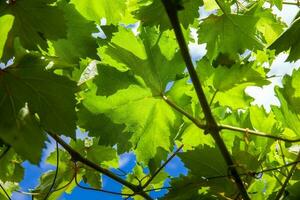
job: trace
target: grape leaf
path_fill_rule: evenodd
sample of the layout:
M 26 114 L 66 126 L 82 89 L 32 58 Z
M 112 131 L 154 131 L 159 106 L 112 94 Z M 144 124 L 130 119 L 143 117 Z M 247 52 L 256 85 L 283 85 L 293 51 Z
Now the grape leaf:
M 1 36 L 0 41 L 0 59 L 1 59 L 5 45 L 7 37 L 13 25 L 14 21 L 14 16 L 10 15 L 4 15 L 0 17 L 0 28 L 1 26 L 0 33 Z
M 27 54 L 22 57 L 16 59 L 13 65 L 5 69 L 0 71 L 0 99 L 1 117 L 1 121 L 0 126 L 2 130 L 12 130 L 16 138 L 21 137 L 27 140 L 27 143 L 23 143 L 19 147 L 20 149 L 24 145 L 28 145 L 32 146 L 29 141 L 33 138 L 40 145 L 34 145 L 37 147 L 39 146 L 40 150 L 35 152 L 34 155 L 40 154 L 44 138 L 41 127 L 45 130 L 74 137 L 75 129 L 76 125 L 75 124 L 76 117 L 75 112 L 75 96 L 76 84 L 64 77 L 55 74 L 45 69 L 47 62 L 32 54 Z M 22 129 L 26 130 L 31 133 L 31 137 L 27 136 L 22 133 Z M 5 134 L 1 130 L 1 137 L 9 137 L 9 134 Z M 35 114 L 39 115 L 36 120 Z M 11 134 L 11 141 L 14 140 Z
M 164 46 L 165 45 L 171 46 L 167 43 L 176 43 L 175 37 L 170 37 L 170 33 L 165 32 L 160 35 L 157 29 L 153 28 L 144 28 L 137 38 L 131 31 L 124 29 L 120 29 L 118 33 L 116 33 L 112 39 L 110 44 L 102 49 L 99 53 L 102 61 L 115 67 L 131 69 L 135 75 L 141 76 L 147 85 L 152 91 L 154 95 L 160 95 L 165 89 L 168 82 L 174 80 L 177 74 L 183 73 L 184 65 L 180 56 L 179 52 L 176 52 L 177 46 L 173 45 L 172 48 L 166 49 L 172 54 L 166 52 Z
M 21 166 L 22 160 L 15 152 L 12 148 L 7 147 L 3 147 L 2 149 L 1 147 L 0 155 L 2 155 L 0 161 L 0 180 L 4 182 L 9 181 L 15 182 L 19 182 L 23 179 L 24 173 L 24 168 Z M 4 155 L 3 153 L 6 151 L 6 152 Z M 9 148 L 8 150 L 6 149 Z
M 169 20 L 162 3 L 160 0 L 154 0 L 152 1 L 141 1 L 140 4 L 141 4 L 139 9 L 134 12 L 135 15 L 137 19 L 141 20 L 143 26 L 159 26 L 161 31 L 163 31 L 167 29 L 171 29 L 172 27 Z M 194 20 L 198 17 L 199 17 L 199 11 L 198 13 L 199 6 L 203 5 L 203 1 L 201 0 L 183 0 L 179 3 L 182 8 L 178 12 L 179 20 L 182 24 L 184 28 L 188 28 L 189 25 L 193 24 Z M 155 15 L 152 14 L 155 13 L 159 13 Z
M 229 57 L 234 59 L 238 53 L 243 53 L 246 49 L 253 50 L 262 49 L 263 45 L 259 38 L 257 37 L 256 32 L 256 25 L 259 19 L 258 17 L 251 15 L 222 14 L 224 15 L 218 16 L 212 15 L 207 18 L 203 20 L 199 27 L 198 33 L 199 43 L 207 43 L 207 55 L 211 63 L 221 53 L 229 55 Z
M 75 0 L 71 0 L 71 3 L 73 3 L 78 11 L 82 14 L 86 19 L 95 21 L 95 22 L 99 23 L 102 18 L 106 19 L 107 24 L 118 24 L 121 20 L 125 14 L 126 8 L 126 0 L 117 0 L 113 3 L 109 0 L 93 0 L 87 1 Z
M 272 44 L 269 48 L 271 49 L 275 49 L 277 54 L 281 52 L 290 50 L 289 57 L 288 55 L 287 61 L 295 61 L 299 59 L 300 57 L 299 53 L 300 51 L 300 40 L 298 36 L 299 35 L 300 27 L 300 17 L 298 12 L 297 18 L 294 21 L 292 25 L 278 38 Z
M 290 110 L 288 105 L 286 101 L 278 89 L 277 88 L 276 93 L 278 98 L 281 102 L 281 106 L 280 108 L 273 106 L 272 109 L 275 115 L 276 115 L 276 119 L 280 121 L 284 124 L 284 126 L 289 128 L 294 131 L 295 134 L 299 135 L 299 128 L 300 122 L 299 118 L 293 110 Z
M 148 89 L 135 85 L 130 85 L 127 89 L 121 90 L 108 97 L 90 95 L 86 96 L 83 102 L 83 105 L 95 113 L 103 113 L 111 119 L 114 123 L 127 125 L 125 130 L 133 133 L 130 141 L 135 150 L 138 160 L 141 161 L 147 162 L 156 155 L 158 146 L 170 152 L 171 145 L 170 141 L 177 131 L 179 125 L 179 121 L 178 117 L 170 107 L 161 99 L 153 97 Z M 123 132 L 118 134 L 124 134 Z
M 202 81 L 205 87 L 210 88 L 215 92 L 215 96 L 214 100 L 223 106 L 232 107 L 230 108 L 236 109 L 248 106 L 250 102 L 250 98 L 246 95 L 244 91 L 246 87 L 255 85 L 260 86 L 270 83 L 266 78 L 266 74 L 264 69 L 260 68 L 255 62 L 235 64 L 229 68 L 221 66 L 214 68 L 209 64 L 208 60 L 204 58 L 197 63 L 197 72 L 199 75 L 204 77 Z
M 52 56 L 58 57 L 57 59 L 65 61 L 70 64 L 77 64 L 80 59 L 88 57 L 92 58 L 96 58 L 96 49 L 97 47 L 95 38 L 92 37 L 92 33 L 97 32 L 96 26 L 92 21 L 88 21 L 77 12 L 74 5 L 66 3 L 65 1 L 61 1 L 57 3 L 60 10 L 63 11 L 67 28 L 67 33 L 66 38 L 62 38 L 55 41 L 51 41 L 51 45 L 49 54 Z
M 0 10 L 1 16 L 8 14 L 13 15 L 15 18 L 13 26 L 11 31 L 8 37 L 12 43 L 15 37 L 19 37 L 22 45 L 28 49 L 35 49 L 35 50 L 39 48 L 46 49 L 47 45 L 47 39 L 54 40 L 65 37 L 66 35 L 66 26 L 63 13 L 62 11 L 58 9 L 56 5 L 49 5 L 56 1 L 52 0 L 19 0 L 12 3 L 7 4 L 5 1 L 1 1 L 0 6 Z M 14 55 L 7 55 L 8 59 Z M 10 45 L 6 48 L 11 48 L 14 46 Z
M 70 157 L 65 151 L 61 150 L 59 150 L 59 159 L 58 174 L 56 178 L 55 184 L 53 188 L 55 192 L 51 192 L 48 198 L 50 200 L 54 200 L 59 199 L 59 198 L 64 192 L 69 193 L 76 187 L 76 184 L 74 180 L 75 176 L 74 165 L 73 161 L 71 161 Z M 35 199 L 41 200 L 45 199 L 46 195 L 50 189 L 50 188 L 53 183 L 54 177 L 56 172 L 54 170 L 50 170 L 42 175 L 40 178 L 39 185 L 32 191 L 37 193 L 39 194 L 35 196 Z M 56 159 L 57 152 L 55 151 L 48 156 L 47 161 L 48 163 L 56 166 L 57 164 L 57 157 Z M 81 175 L 82 174 L 77 174 L 77 179 L 79 183 L 81 180 Z M 81 171 L 76 172 L 81 173 Z
M 300 90 L 298 86 L 298 84 L 300 80 L 300 71 L 299 69 L 293 71 L 292 76 L 285 76 L 283 80 L 282 81 L 283 86 L 284 86 L 283 90 L 281 90 L 290 108 L 299 115 L 300 113 L 300 104 L 299 106 L 300 98 Z
M 212 194 L 217 195 L 216 199 L 224 199 L 224 193 L 229 196 L 235 194 L 235 187 L 232 181 L 226 177 L 224 178 L 209 179 L 209 178 L 218 176 L 222 176 L 226 175 L 228 171 L 227 166 L 222 156 L 217 148 L 211 148 L 205 145 L 204 147 L 178 154 L 179 156 L 189 170 L 189 175 L 186 177 L 180 177 L 172 180 L 171 184 L 172 188 L 168 194 L 166 195 L 164 199 L 187 199 L 200 199 L 213 198 Z

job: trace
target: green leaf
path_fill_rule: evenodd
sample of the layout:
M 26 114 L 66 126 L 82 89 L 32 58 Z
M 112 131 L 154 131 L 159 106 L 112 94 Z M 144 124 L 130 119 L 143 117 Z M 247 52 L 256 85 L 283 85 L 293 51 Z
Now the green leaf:
M 1 187 L 2 185 L 4 189 L 5 187 L 5 191 L 10 195 L 8 196 L 11 196 L 13 192 L 19 189 L 19 188 L 18 184 L 17 184 L 13 182 L 6 182 L 4 183 L 0 180 Z M 3 199 L 7 199 L 7 197 L 2 189 L 0 191 L 0 198 Z
M 215 199 L 213 198 L 215 195 L 216 199 L 225 199 L 224 194 L 229 196 L 235 194 L 235 188 L 234 184 L 230 179 L 226 178 L 222 178 L 210 179 L 211 177 L 227 175 L 228 169 L 224 159 L 217 148 L 211 148 L 207 146 L 202 147 L 204 148 L 198 148 L 192 151 L 189 151 L 179 154 L 179 156 L 189 170 L 189 176 L 185 177 L 181 177 L 174 179 L 171 183 L 172 188 L 164 199 L 174 199 L 178 200 L 197 199 Z
M 95 113 L 102 113 L 111 119 L 114 123 L 126 125 L 126 131 L 133 133 L 130 141 L 135 150 L 138 160 L 141 161 L 147 162 L 156 155 L 158 146 L 168 151 L 172 148 L 171 141 L 177 131 L 180 124 L 178 117 L 170 107 L 161 99 L 153 97 L 148 89 L 135 85 L 130 85 L 127 89 L 121 90 L 108 97 L 91 95 L 85 97 L 83 104 L 87 109 L 91 110 Z M 118 134 L 124 134 L 123 132 Z
M 98 32 L 95 25 L 92 21 L 87 20 L 78 13 L 74 6 L 74 5 L 66 3 L 65 1 L 60 1 L 62 2 L 58 2 L 58 7 L 62 12 L 63 10 L 67 28 L 67 33 L 66 38 L 62 38 L 54 41 L 52 39 L 50 47 L 49 55 L 57 57 L 57 59 L 65 61 L 70 64 L 77 64 L 80 59 L 88 57 L 92 58 L 96 58 L 96 49 L 97 47 L 95 38 L 92 37 L 92 33 Z
M 19 0 L 14 3 L 7 4 L 5 1 L 1 1 L 0 5 L 1 15 L 11 14 L 15 17 L 12 29 L 8 37 L 9 37 L 10 42 L 13 42 L 14 38 L 19 37 L 22 45 L 28 49 L 39 49 L 38 48 L 46 49 L 47 45 L 47 39 L 52 40 L 56 40 L 66 36 L 66 26 L 63 13 L 56 5 L 49 5 L 55 1 L 51 0 Z M 12 45 L 8 45 L 6 50 L 11 51 Z M 14 54 L 7 56 L 9 59 Z
M 136 165 L 132 171 L 132 173 L 128 174 L 126 179 L 131 182 L 137 185 L 143 185 L 149 180 L 150 176 L 151 175 L 148 175 L 143 172 L 143 168 L 139 165 Z M 163 187 L 165 181 L 168 176 L 166 172 L 161 171 L 160 173 L 156 175 L 156 176 L 151 182 L 145 189 L 146 190 L 154 189 Z M 132 193 L 132 191 L 125 187 L 122 190 L 123 193 L 127 193 L 128 194 Z M 142 200 L 145 198 L 138 196 L 134 196 L 134 200 Z
M 186 123 L 184 128 L 183 128 L 184 130 L 181 137 L 181 140 L 184 145 L 184 149 L 187 150 L 192 150 L 194 147 L 206 145 L 212 147 L 216 146 L 215 145 L 215 143 L 211 135 L 206 135 L 204 134 L 204 130 L 200 129 L 195 125 L 191 123 Z
M 261 32 L 265 39 L 267 45 L 269 45 L 275 41 L 283 31 L 285 27 L 285 25 L 281 22 L 279 18 L 275 18 L 277 17 L 272 14 L 272 9 L 263 9 L 258 3 L 257 7 L 254 7 L 252 12 L 255 14 L 253 15 L 259 18 L 259 19 L 256 26 L 258 31 Z
M 12 148 L 8 149 L 8 152 L 7 150 L 8 147 L 2 147 L 0 153 L 1 157 L 0 164 L 0 180 L 4 182 L 9 181 L 15 182 L 19 182 L 23 179 L 24 175 L 24 168 L 21 166 L 22 160 L 15 152 Z M 6 150 L 6 154 L 3 154 Z
M 14 96 L 9 96 L 9 93 L 4 93 L 3 88 L 1 88 L 0 92 L 2 101 L 2 105 L 0 108 L 6 112 L 0 114 L 2 119 L 0 126 L 0 136 L 4 141 L 12 146 L 16 151 L 18 153 L 23 156 L 23 158 L 27 159 L 32 163 L 36 164 L 40 161 L 42 148 L 44 147 L 44 141 L 46 138 L 38 123 L 36 119 L 33 115 L 29 110 L 27 103 L 24 103 L 24 107 L 20 107 L 23 106 L 12 97 Z M 33 147 L 32 143 L 33 139 L 35 141 L 35 145 Z M 2 106 L 7 106 L 6 108 Z
M 100 55 L 103 63 L 111 65 L 120 69 L 131 69 L 135 75 L 141 76 L 147 85 L 152 91 L 154 95 L 160 95 L 165 90 L 167 83 L 175 79 L 176 75 L 182 73 L 184 69 L 184 65 L 178 51 L 176 53 L 177 47 L 175 38 L 169 32 L 159 33 L 157 29 L 153 28 L 144 28 L 138 38 L 129 30 L 120 28 L 118 33 L 115 34 L 108 46 L 101 48 Z M 166 49 L 164 45 L 168 45 L 170 48 Z M 175 45 L 170 45 L 171 42 Z
M 300 20 L 299 13 L 298 13 L 297 17 L 289 28 L 278 38 L 275 41 L 269 48 L 271 49 L 275 49 L 276 50 L 276 54 L 278 54 L 281 52 L 290 50 L 289 55 L 287 59 L 287 61 L 297 61 L 300 57 L 300 53 L 299 55 L 300 49 L 299 35 L 300 29 Z
M 141 20 L 143 26 L 159 26 L 161 31 L 172 28 L 171 24 L 164 7 L 161 1 L 159 0 L 154 0 L 152 1 L 141 1 L 140 4 L 141 4 L 139 9 L 134 12 L 135 15 L 137 19 Z M 199 6 L 203 5 L 203 4 L 202 0 L 183 0 L 179 3 L 182 8 L 178 12 L 179 20 L 185 29 L 187 29 L 189 25 L 193 24 L 195 20 L 195 19 L 199 17 Z M 152 14 L 155 13 L 160 13 L 156 15 Z
M 292 107 L 290 107 L 290 106 L 285 98 L 282 93 L 282 90 L 278 89 L 280 88 L 275 88 L 275 90 L 277 97 L 281 103 L 281 104 L 280 108 L 273 106 L 272 109 L 275 115 L 277 120 L 281 122 L 286 127 L 294 131 L 295 134 L 299 136 L 300 130 L 300 121 L 299 117 Z
M 299 69 L 293 71 L 292 76 L 286 75 L 282 81 L 283 86 L 284 86 L 283 90 L 281 90 L 290 108 L 299 115 L 300 113 L 300 104 L 299 106 L 300 100 L 300 89 L 298 86 L 298 84 L 300 80 L 300 71 Z
M 37 132 L 41 132 L 41 127 L 45 130 L 74 137 L 76 124 L 75 123 L 76 118 L 75 111 L 75 96 L 76 84 L 68 79 L 64 77 L 55 74 L 44 69 L 47 63 L 36 56 L 28 54 L 20 58 L 16 59 L 13 65 L 5 69 L 0 71 L 0 98 L 1 100 L 0 107 L 2 111 L 0 115 L 2 119 L 0 125 L 1 129 L 14 130 L 14 134 L 21 136 L 23 135 L 21 127 L 30 130 L 35 130 L 36 135 L 40 135 L 37 140 L 41 142 L 44 139 L 40 138 L 44 134 Z M 38 124 L 34 118 L 34 114 L 38 114 Z M 32 138 L 24 136 L 28 140 L 32 140 Z
M 53 188 L 55 192 L 51 192 L 48 198 L 50 200 L 54 200 L 59 199 L 59 198 L 64 192 L 69 193 L 76 187 L 76 184 L 74 178 L 75 174 L 74 169 L 74 164 L 67 152 L 63 151 L 64 150 L 59 150 L 59 159 L 58 174 L 56 178 L 55 184 Z M 43 200 L 50 189 L 50 188 L 53 183 L 54 177 L 56 172 L 53 170 L 51 170 L 41 175 L 43 176 L 40 177 L 39 185 L 32 191 L 40 194 L 35 196 L 35 199 L 39 200 Z M 56 159 L 57 152 L 55 151 L 51 153 L 47 159 L 47 163 L 57 166 L 57 157 Z M 81 171 L 78 171 L 77 178 L 78 182 L 82 181 L 81 180 Z
M 95 21 L 95 22 L 99 23 L 102 18 L 105 18 L 108 24 L 118 24 L 121 20 L 124 15 L 125 15 L 126 7 L 126 0 L 117 0 L 112 3 L 110 0 L 93 0 L 87 1 L 75 0 L 71 0 L 71 3 L 73 3 L 78 11 L 80 12 L 82 16 L 89 20 Z
M 258 38 L 256 34 L 256 25 L 259 19 L 258 17 L 251 15 L 222 14 L 224 15 L 218 16 L 212 15 L 207 18 L 200 24 L 198 32 L 199 36 L 199 43 L 207 43 L 207 55 L 210 61 L 212 61 L 221 53 L 229 55 L 230 58 L 236 58 L 237 54 L 243 53 L 246 49 L 253 50 L 261 49 L 263 47 L 262 43 Z
M 214 101 L 219 103 L 222 106 L 230 107 L 233 109 L 243 108 L 249 106 L 250 102 L 250 97 L 246 95 L 245 90 L 248 86 L 260 86 L 270 83 L 266 78 L 266 74 L 264 70 L 257 65 L 257 63 L 246 63 L 236 64 L 228 68 L 224 66 L 220 66 L 214 69 L 209 63 L 207 59 L 203 59 L 197 63 L 197 73 L 204 78 L 202 81 L 205 87 L 207 87 L 209 91 L 213 90 L 212 91 L 215 95 Z
M 7 37 L 13 25 L 14 21 L 14 16 L 10 15 L 4 15 L 0 17 L 0 28 L 1 26 L 0 33 L 1 37 L 0 40 L 0 60 L 2 57 L 3 51 L 6 43 Z

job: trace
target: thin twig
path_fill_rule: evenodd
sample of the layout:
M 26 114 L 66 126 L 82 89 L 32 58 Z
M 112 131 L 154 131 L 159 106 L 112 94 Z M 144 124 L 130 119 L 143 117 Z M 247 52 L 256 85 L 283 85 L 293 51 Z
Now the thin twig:
M 288 5 L 292 5 L 300 7 L 300 5 L 299 1 L 295 2 L 291 2 L 283 1 L 282 4 Z
M 47 133 L 62 146 L 70 155 L 74 161 L 78 161 L 82 163 L 87 166 L 88 166 L 97 171 L 103 174 L 116 181 L 132 190 L 135 193 L 143 197 L 148 200 L 152 200 L 152 198 L 145 192 L 141 190 L 141 188 L 123 179 L 116 175 L 112 172 L 98 165 L 82 156 L 82 155 L 75 150 L 68 144 L 64 141 L 56 134 L 49 132 Z
M 284 164 L 286 164 L 286 162 L 285 155 L 284 155 L 282 146 L 280 141 L 278 141 L 278 143 L 280 150 L 281 156 Z M 288 170 L 286 168 L 285 170 L 286 174 L 288 174 Z
M 53 181 L 49 189 L 49 190 L 44 199 L 45 200 L 48 198 L 51 193 L 52 190 L 55 184 L 57 177 L 59 169 L 59 152 L 58 143 L 56 140 L 56 169 Z
M 213 95 L 210 101 L 209 106 L 211 106 L 214 100 L 216 95 L 218 92 L 218 90 L 216 90 Z
M 250 200 L 243 182 L 239 176 L 237 170 L 234 166 L 233 160 L 224 142 L 219 133 L 219 129 L 214 117 L 213 116 L 200 81 L 195 69 L 184 37 L 181 28 L 179 20 L 177 11 L 178 5 L 177 6 L 178 1 L 162 0 L 164 6 L 172 26 L 183 58 L 190 76 L 192 82 L 196 92 L 197 96 L 205 117 L 207 123 L 207 127 L 206 132 L 211 134 L 220 150 L 234 179 L 237 186 L 241 192 L 241 194 L 245 200 Z
M 282 186 L 283 186 L 283 184 L 274 172 L 273 171 L 272 176 L 274 176 L 278 183 Z
M 148 192 L 160 190 L 166 189 L 164 190 L 171 189 L 173 188 L 171 186 L 168 186 L 164 187 L 156 188 L 145 190 L 145 192 Z
M 281 188 L 277 194 L 275 198 L 275 200 L 279 200 L 282 196 L 289 181 L 293 174 L 296 168 L 297 164 L 296 162 L 292 167 L 283 184 Z M 296 161 L 299 162 L 300 158 L 300 152 L 298 152 L 298 157 L 297 155 Z
M 219 126 L 218 124 L 219 129 L 225 129 L 234 131 L 242 133 L 246 133 L 250 135 L 255 135 L 260 137 L 264 137 L 276 140 L 293 143 L 300 142 L 300 139 L 291 139 L 278 136 L 270 135 L 266 133 L 258 131 L 252 130 L 245 128 L 234 127 L 234 126 L 220 124 Z M 207 125 L 204 124 L 187 112 L 177 105 L 170 99 L 167 97 L 163 95 L 162 96 L 162 97 L 165 101 L 167 103 L 177 111 L 182 114 L 190 120 L 198 127 L 201 129 L 205 130 L 207 129 Z
M 240 174 L 238 175 L 243 176 L 254 176 L 260 174 L 262 174 L 266 172 L 273 172 L 273 171 L 288 167 L 288 166 L 297 165 L 300 161 L 296 161 L 285 165 L 273 168 L 270 168 L 255 172 L 252 172 L 252 171 Z M 223 178 L 230 178 L 233 176 L 229 175 L 218 175 L 220 176 L 204 177 L 203 177 L 202 181 L 206 181 L 204 182 L 211 180 Z M 170 186 L 165 186 L 167 187 L 156 188 L 145 190 L 145 192 L 149 192 L 159 190 L 165 189 L 168 190 L 173 188 Z M 192 183 L 188 183 L 184 186 L 190 185 Z M 277 172 L 279 172 L 278 170 Z M 240 193 L 239 194 L 240 196 Z
M 279 140 L 292 143 L 299 142 L 300 142 L 300 139 L 292 139 L 284 138 L 279 136 L 269 135 L 265 133 L 258 131 L 251 130 L 243 128 L 236 127 L 228 125 L 225 125 L 221 124 L 220 126 L 219 124 L 219 129 L 225 129 L 234 131 L 242 133 L 245 133 L 258 136 L 269 138 L 276 140 Z
M 143 186 L 143 188 L 146 188 L 152 181 L 160 172 L 176 155 L 183 147 L 183 143 L 167 160 L 159 167 L 161 168 L 158 168 L 155 172 L 147 181 Z
M 128 196 L 132 195 L 133 194 L 129 194 L 117 192 L 111 191 L 100 189 L 88 187 L 83 186 L 79 184 L 77 178 L 77 173 L 75 176 L 75 182 L 78 187 L 82 189 L 89 190 L 91 190 L 101 192 L 115 195 Z
M 20 193 L 25 195 L 36 196 L 42 195 L 46 193 L 34 192 L 30 192 L 18 190 L 14 192 Z M 59 191 L 69 186 L 73 181 L 75 177 L 75 172 L 74 175 L 70 181 L 66 184 L 62 186 L 59 188 L 53 189 L 51 192 L 51 194 L 55 192 Z
M 8 194 L 5 189 L 0 182 L 0 186 L 6 196 L 9 200 L 11 200 L 10 196 Z
M 205 129 L 208 127 L 204 124 L 203 124 L 197 119 L 183 109 L 174 103 L 174 102 L 164 95 L 162 95 L 163 100 L 169 105 L 177 111 L 182 114 L 190 120 L 198 127 L 201 129 Z

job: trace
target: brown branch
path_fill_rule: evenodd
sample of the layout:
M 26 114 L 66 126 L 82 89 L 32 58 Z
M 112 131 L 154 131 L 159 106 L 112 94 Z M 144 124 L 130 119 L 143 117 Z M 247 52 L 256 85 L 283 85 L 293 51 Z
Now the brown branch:
M 97 171 L 103 174 L 125 186 L 132 190 L 134 193 L 143 197 L 148 200 L 152 200 L 152 198 L 145 192 L 139 187 L 121 178 L 110 171 L 109 170 L 102 167 L 89 160 L 84 157 L 79 153 L 75 150 L 68 144 L 64 141 L 56 134 L 49 132 L 47 133 L 56 141 L 70 154 L 72 158 L 75 162 L 78 161 L 84 164 L 84 165 L 88 166 Z
M 277 194 L 275 198 L 275 200 L 279 200 L 285 191 L 285 189 L 287 185 L 295 170 L 297 165 L 297 163 L 294 163 L 296 164 L 292 165 L 292 167 L 283 184 L 281 188 Z M 298 152 L 298 155 L 295 162 L 298 162 L 299 162 L 300 158 L 300 152 Z
M 142 187 L 142 188 L 146 188 L 152 181 L 160 172 L 175 156 L 183 147 L 183 143 L 167 160 L 160 166 L 160 168 L 155 171 L 155 172 L 147 181 Z
M 201 106 L 204 113 L 207 124 L 207 128 L 206 131 L 210 133 L 214 139 L 222 154 L 232 175 L 233 175 L 235 182 L 241 193 L 242 197 L 246 200 L 250 200 L 249 195 L 248 197 L 247 191 L 240 177 L 239 177 L 237 169 L 234 167 L 234 163 L 232 158 L 224 142 L 219 133 L 219 128 L 213 116 L 209 105 L 205 95 L 200 81 L 195 69 L 190 55 L 188 49 L 186 42 L 183 35 L 177 13 L 177 6 L 175 1 L 166 0 L 162 0 L 164 6 L 166 11 L 174 30 L 176 38 L 180 48 L 180 51 L 185 62 L 188 71 L 195 89 L 197 96 Z
M 223 124 L 219 125 L 219 129 L 225 129 L 234 131 L 242 133 L 245 133 L 262 137 L 271 138 L 271 139 L 283 141 L 292 143 L 299 142 L 300 142 L 300 139 L 291 139 L 285 138 L 278 136 L 270 135 L 263 132 L 251 130 L 243 128 L 236 127 L 228 125 L 221 125 Z

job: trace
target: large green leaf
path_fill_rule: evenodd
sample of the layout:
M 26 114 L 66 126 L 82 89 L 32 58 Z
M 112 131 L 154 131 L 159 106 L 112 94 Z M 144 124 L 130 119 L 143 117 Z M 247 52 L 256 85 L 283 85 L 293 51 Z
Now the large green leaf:
M 186 200 L 191 199 L 225 199 L 224 195 L 228 197 L 235 194 L 235 187 L 233 182 L 226 177 L 214 178 L 211 177 L 226 176 L 228 172 L 228 169 L 224 159 L 217 148 L 211 148 L 207 146 L 202 147 L 194 150 L 179 154 L 179 156 L 189 170 L 189 176 L 185 177 L 180 177 L 173 180 L 171 184 L 172 188 L 164 199 L 180 199 Z M 211 195 L 214 194 L 215 198 Z
M 250 99 L 245 93 L 245 89 L 249 86 L 261 86 L 266 84 L 270 82 L 266 78 L 266 74 L 264 69 L 260 68 L 256 63 L 252 62 L 248 63 L 234 64 L 229 68 L 222 65 L 214 69 L 205 58 L 197 63 L 197 71 L 200 77 L 203 77 L 202 81 L 205 88 L 210 88 L 215 94 L 214 102 L 219 102 L 220 105 L 230 107 L 236 109 L 246 107 L 250 104 Z
M 263 47 L 262 43 L 257 35 L 256 25 L 258 22 L 259 18 L 252 15 L 248 15 L 224 14 L 220 16 L 213 15 L 203 20 L 198 29 L 199 39 L 199 43 L 207 43 L 207 55 L 211 61 L 217 58 L 217 56 L 221 53 L 229 56 L 229 58 L 234 59 L 239 53 L 243 53 L 246 49 L 251 50 L 255 50 L 260 49 Z
M 91 21 L 89 21 L 82 17 L 74 7 L 75 6 L 64 1 L 60 1 L 58 4 L 58 9 L 64 13 L 65 21 L 67 28 L 67 33 L 66 38 L 61 38 L 55 41 L 51 40 L 51 45 L 49 54 L 52 56 L 58 57 L 57 59 L 65 61 L 69 64 L 73 64 L 73 63 L 77 64 L 79 60 L 88 57 L 92 58 L 96 58 L 96 49 L 97 47 L 95 38 L 92 37 L 92 33 L 98 32 L 95 24 Z
M 144 28 L 138 37 L 137 37 L 129 30 L 121 28 L 114 36 L 109 44 L 105 47 L 101 48 L 100 55 L 102 62 L 120 68 L 131 69 L 134 74 L 142 77 L 146 84 L 152 91 L 154 95 L 159 95 L 165 91 L 167 83 L 175 79 L 176 75 L 183 72 L 184 66 L 182 59 L 177 49 L 175 35 L 168 31 L 160 34 L 157 28 Z
M 89 110 L 96 114 L 100 114 L 102 113 L 109 117 L 114 123 L 126 125 L 126 131 L 134 133 L 133 134 L 130 140 L 135 150 L 138 160 L 147 162 L 156 155 L 158 146 L 168 151 L 172 149 L 171 140 L 177 131 L 179 125 L 177 116 L 171 108 L 161 99 L 152 97 L 150 90 L 136 85 L 130 85 L 127 89 L 121 90 L 108 97 L 102 96 L 96 96 L 92 94 L 88 94 L 83 101 L 83 105 Z M 104 137 L 111 137 L 109 134 Z M 125 134 L 120 132 L 117 134 Z
M 19 1 L 14 1 L 8 4 L 4 1 L 1 1 L 0 6 L 0 10 L 1 16 L 8 14 L 13 15 L 15 18 L 13 26 L 11 31 L 8 37 L 10 42 L 14 42 L 13 41 L 15 37 L 19 37 L 22 45 L 26 48 L 31 49 L 36 49 L 41 48 L 45 49 L 48 45 L 47 44 L 47 39 L 54 40 L 61 38 L 66 36 L 66 26 L 63 13 L 54 3 L 53 5 L 54 0 L 17 0 Z M 7 45 L 7 50 L 12 50 L 13 47 L 11 43 Z M 14 55 L 8 55 L 8 59 Z
M 10 144 L 12 144 L 16 151 L 32 162 L 37 163 L 40 157 L 44 143 L 45 137 L 42 129 L 56 133 L 68 135 L 74 137 L 75 129 L 75 98 L 74 94 L 76 87 L 74 83 L 66 78 L 57 75 L 44 69 L 47 63 L 36 56 L 28 54 L 22 57 L 17 59 L 13 65 L 5 69 L 0 71 L 0 107 L 1 111 L 0 134 L 1 138 Z M 34 139 L 36 145 L 31 145 Z

